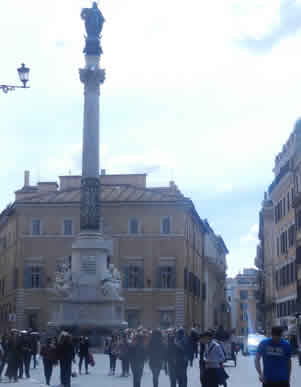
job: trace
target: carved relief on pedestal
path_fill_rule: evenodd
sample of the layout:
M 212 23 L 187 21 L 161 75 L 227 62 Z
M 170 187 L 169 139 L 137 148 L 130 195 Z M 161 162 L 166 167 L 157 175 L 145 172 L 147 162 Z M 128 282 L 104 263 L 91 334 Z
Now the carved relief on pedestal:
M 100 188 L 100 184 L 99 179 L 95 178 L 83 178 L 81 182 L 81 190 L 80 213 L 80 230 L 99 230 L 100 219 L 99 218 L 99 211 L 100 205 L 99 200 Z

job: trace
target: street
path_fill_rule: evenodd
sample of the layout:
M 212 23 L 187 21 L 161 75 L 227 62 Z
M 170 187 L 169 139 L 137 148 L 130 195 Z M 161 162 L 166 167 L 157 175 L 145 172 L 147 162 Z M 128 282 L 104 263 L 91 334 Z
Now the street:
M 90 370 L 92 372 L 87 375 L 84 374 L 72 379 L 72 387 L 90 387 L 94 386 L 107 387 L 132 387 L 132 377 L 122 378 L 119 376 L 120 372 L 120 365 L 118 361 L 116 376 L 108 376 L 108 356 L 101 354 L 94 355 L 96 363 L 95 367 Z M 228 381 L 228 387 L 251 387 L 260 386 L 254 366 L 254 357 L 243 357 L 239 354 L 237 368 L 234 368 L 231 361 L 227 365 L 226 370 L 230 377 Z M 17 385 L 21 387 L 27 387 L 35 385 L 41 386 L 45 386 L 42 363 L 40 362 L 38 368 L 31 371 L 31 379 L 21 379 Z M 198 361 L 195 361 L 193 367 L 188 367 L 188 386 L 200 386 L 199 377 Z M 293 359 L 293 373 L 291 387 L 296 387 L 300 385 L 301 373 L 301 367 L 298 366 L 296 359 Z M 152 381 L 151 372 L 148 366 L 146 366 L 143 376 L 141 387 L 152 387 Z M 59 368 L 55 367 L 51 383 L 52 386 L 59 387 Z M 161 371 L 159 387 L 169 387 L 169 380 L 165 373 Z

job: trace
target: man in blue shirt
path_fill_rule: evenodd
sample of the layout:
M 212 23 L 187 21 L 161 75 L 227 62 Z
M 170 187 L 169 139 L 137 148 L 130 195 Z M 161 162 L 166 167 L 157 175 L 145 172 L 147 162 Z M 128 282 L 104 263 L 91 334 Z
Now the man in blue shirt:
M 272 328 L 272 337 L 261 342 L 258 347 L 255 360 L 255 366 L 259 376 L 260 381 L 263 383 L 263 387 L 289 387 L 290 383 L 291 369 L 291 346 L 287 341 L 282 338 L 282 328 L 278 326 Z M 262 372 L 260 360 L 262 357 L 263 363 L 263 372 Z

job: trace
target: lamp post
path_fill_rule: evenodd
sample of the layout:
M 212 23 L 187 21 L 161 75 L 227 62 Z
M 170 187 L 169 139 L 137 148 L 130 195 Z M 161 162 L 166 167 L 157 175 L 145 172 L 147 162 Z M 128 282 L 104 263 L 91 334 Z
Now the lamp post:
M 22 63 L 20 68 L 17 69 L 19 76 L 20 80 L 23 84 L 23 86 L 9 85 L 0 85 L 0 90 L 1 88 L 4 93 L 7 93 L 8 91 L 12 91 L 16 89 L 17 88 L 29 88 L 29 86 L 26 86 L 27 83 L 29 79 L 29 75 L 30 69 L 27 67 L 26 67 L 24 63 Z

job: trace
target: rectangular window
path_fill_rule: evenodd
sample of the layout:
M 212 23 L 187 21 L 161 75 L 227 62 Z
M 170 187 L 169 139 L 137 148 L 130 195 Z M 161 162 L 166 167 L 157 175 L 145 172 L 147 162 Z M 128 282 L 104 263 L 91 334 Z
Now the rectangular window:
M 132 263 L 134 264 L 128 264 L 124 266 L 123 281 L 123 287 L 126 288 L 144 288 L 144 269 L 142 264 L 136 264 Z
M 24 288 L 29 288 L 27 289 L 34 288 L 43 288 L 44 286 L 44 268 L 41 266 L 25 266 L 24 271 Z
M 275 206 L 274 211 L 274 217 L 275 223 L 276 225 L 278 220 L 277 215 L 277 206 Z
M 32 235 L 40 235 L 41 230 L 40 229 L 40 219 L 35 219 L 33 220 L 32 221 Z
M 281 255 L 280 254 L 280 248 L 279 237 L 277 237 L 277 256 Z
M 163 217 L 161 220 L 161 233 L 164 234 L 170 234 L 171 232 L 171 219 L 168 215 L 167 217 Z
M 246 290 L 240 290 L 240 299 L 243 300 L 247 300 L 248 298 L 248 291 Z
M 160 326 L 161 328 L 166 329 L 170 327 L 173 327 L 175 322 L 175 313 L 172 311 L 160 311 Z
M 129 220 L 129 233 L 132 234 L 138 234 L 139 232 L 139 223 L 138 219 L 134 218 L 133 218 Z
M 160 265 L 157 270 L 157 287 L 165 289 L 174 288 L 176 287 L 176 269 L 174 265 L 169 265 L 163 266 L 165 265 Z M 188 283 L 189 289 L 191 292 L 190 287 L 192 286 L 190 273 L 189 272 Z
M 289 213 L 290 209 L 290 194 L 288 191 L 287 196 L 287 210 Z
M 282 201 L 283 205 L 283 216 L 287 215 L 286 214 L 286 200 L 287 199 L 283 198 L 283 203 Z
M 32 288 L 40 288 L 40 267 L 32 267 L 32 276 L 31 280 Z
M 72 220 L 65 219 L 64 222 L 64 235 L 72 235 L 73 233 Z

